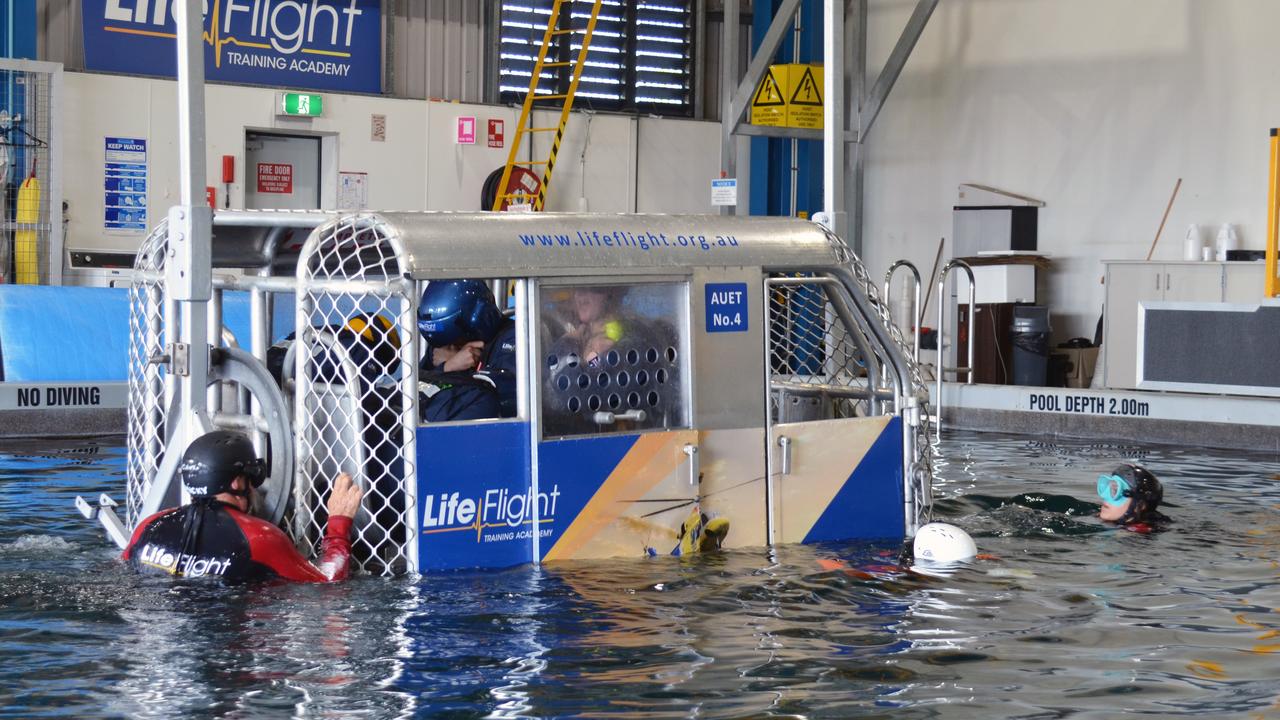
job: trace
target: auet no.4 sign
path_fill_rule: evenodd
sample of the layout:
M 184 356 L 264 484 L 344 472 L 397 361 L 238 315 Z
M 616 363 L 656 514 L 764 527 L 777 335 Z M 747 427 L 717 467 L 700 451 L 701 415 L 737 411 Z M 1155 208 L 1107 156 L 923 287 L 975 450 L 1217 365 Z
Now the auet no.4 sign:
M 203 0 L 206 79 L 247 84 L 372 93 L 381 93 L 382 43 L 381 0 Z M 189 0 L 83 0 L 83 17 L 86 70 L 175 77 L 176 73 L 176 27 L 173 5 Z

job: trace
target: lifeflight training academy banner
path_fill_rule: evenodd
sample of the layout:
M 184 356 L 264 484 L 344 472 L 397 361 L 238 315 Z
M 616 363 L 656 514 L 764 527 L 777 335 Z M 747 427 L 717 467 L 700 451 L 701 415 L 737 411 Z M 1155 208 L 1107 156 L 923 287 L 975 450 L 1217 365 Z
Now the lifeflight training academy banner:
M 382 29 L 380 0 L 203 0 L 206 78 L 213 81 L 322 90 L 381 93 Z M 84 0 L 82 12 L 86 70 L 176 77 L 176 24 L 172 9 L 179 0 Z

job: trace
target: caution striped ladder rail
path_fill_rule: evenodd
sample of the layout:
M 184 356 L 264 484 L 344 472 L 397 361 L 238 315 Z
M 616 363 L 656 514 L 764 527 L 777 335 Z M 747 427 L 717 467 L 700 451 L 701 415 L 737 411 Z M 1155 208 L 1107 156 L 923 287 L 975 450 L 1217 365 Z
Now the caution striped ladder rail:
M 492 209 L 497 212 L 509 201 L 516 203 L 528 203 L 531 199 L 533 211 L 543 210 L 547 190 L 580 79 L 584 69 L 589 48 L 603 1 L 595 0 L 586 28 L 561 27 L 561 7 L 574 5 L 574 0 L 555 0 L 535 65 L 503 173 Z M 517 159 L 521 145 L 527 134 L 556 131 L 548 158 L 544 161 L 523 161 Z M 540 184 L 536 195 L 523 192 L 508 192 L 513 169 L 519 166 L 543 166 Z M 543 68 L 572 67 L 572 75 L 566 91 L 562 93 L 537 94 Z M 560 36 L 570 36 L 578 33 L 582 34 L 582 42 L 575 61 L 546 61 L 554 38 Z M 553 127 L 531 127 L 534 102 L 563 101 L 558 124 Z

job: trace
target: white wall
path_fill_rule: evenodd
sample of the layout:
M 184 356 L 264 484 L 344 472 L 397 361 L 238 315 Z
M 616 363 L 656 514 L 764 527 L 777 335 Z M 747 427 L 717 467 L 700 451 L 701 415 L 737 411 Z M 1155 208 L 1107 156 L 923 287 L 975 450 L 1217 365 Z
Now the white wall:
M 336 138 L 336 171 L 368 172 L 369 207 L 390 210 L 479 210 L 481 185 L 489 173 L 505 163 L 519 113 L 519 108 L 324 93 L 324 117 L 312 119 L 277 118 L 274 113 L 277 90 L 210 84 L 206 97 L 207 175 L 222 207 L 221 155 L 236 157 L 236 181 L 231 188 L 231 208 L 244 207 L 244 134 L 247 129 L 323 135 Z M 719 167 L 718 123 L 597 114 L 572 113 L 559 153 L 548 198 L 547 210 L 607 212 L 710 212 L 709 182 Z M 147 138 L 149 144 L 149 224 L 154 225 L 178 199 L 176 83 L 166 80 L 77 73 L 66 73 L 64 193 L 70 207 L 67 248 L 135 250 L 143 236 L 138 233 L 109 233 L 103 229 L 103 182 L 104 136 Z M 456 119 L 462 116 L 477 117 L 477 145 L 456 144 Z M 505 146 L 499 150 L 486 147 L 487 120 L 505 120 Z M 537 135 L 532 150 L 521 150 L 522 157 L 545 160 L 553 133 Z M 370 139 L 373 114 L 386 115 L 386 142 Z M 538 112 L 535 125 L 555 124 L 558 113 Z
M 1198 222 L 1209 243 L 1221 222 L 1237 223 L 1243 248 L 1262 249 L 1265 242 L 1269 128 L 1280 125 L 1280 96 L 1274 85 L 1280 65 L 1280 3 L 1269 0 L 948 0 L 940 3 L 868 139 L 864 254 L 874 277 L 880 277 L 893 260 L 906 256 L 928 273 L 939 238 L 951 236 L 951 212 L 959 183 L 978 182 L 1034 196 L 1048 203 L 1040 212 L 1039 248 L 1055 257 L 1048 289 L 1056 337 L 1092 336 L 1103 299 L 1101 258 L 1144 259 L 1177 178 L 1184 179 L 1153 259 L 1180 259 L 1186 225 Z M 871 0 L 869 66 L 876 72 L 894 43 L 916 0 Z

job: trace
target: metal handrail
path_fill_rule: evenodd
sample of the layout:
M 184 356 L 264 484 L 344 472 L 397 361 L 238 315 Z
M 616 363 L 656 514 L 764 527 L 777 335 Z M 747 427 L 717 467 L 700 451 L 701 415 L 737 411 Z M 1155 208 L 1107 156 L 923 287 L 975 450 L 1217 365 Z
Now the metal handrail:
M 968 263 L 960 259 L 952 259 L 941 270 L 938 282 L 938 301 L 937 353 L 936 396 L 934 403 L 936 437 L 940 439 L 942 403 L 942 389 L 945 372 L 955 372 L 959 382 L 959 372 L 967 372 L 967 384 L 974 384 L 974 315 L 976 308 L 976 286 L 974 273 Z M 946 368 L 944 364 L 944 350 L 943 337 L 945 325 L 946 308 L 949 303 L 945 300 L 945 283 L 950 271 L 957 268 L 963 269 L 969 279 L 969 330 L 967 344 L 967 367 Z
M 908 260 L 902 259 L 892 264 L 886 273 L 884 283 L 883 301 L 886 307 L 891 309 L 891 285 L 894 274 L 900 268 L 905 267 L 909 269 L 913 275 L 915 296 L 913 310 L 911 314 L 914 338 L 913 347 L 913 359 L 919 364 L 921 340 L 919 322 L 915 322 L 916 313 L 920 312 L 922 299 L 921 292 L 922 284 L 921 275 L 917 267 Z

